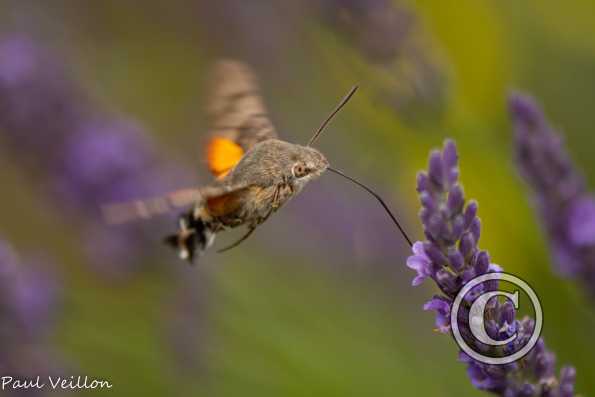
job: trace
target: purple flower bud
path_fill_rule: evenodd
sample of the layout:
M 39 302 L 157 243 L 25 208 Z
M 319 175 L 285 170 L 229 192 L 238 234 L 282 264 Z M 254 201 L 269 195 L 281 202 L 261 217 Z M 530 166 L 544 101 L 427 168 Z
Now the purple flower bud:
M 443 154 L 444 167 L 445 167 L 447 182 L 450 186 L 454 185 L 458 179 L 459 174 L 458 167 L 458 156 L 456 146 L 453 141 L 447 140 L 444 147 Z
M 514 305 L 508 300 L 502 305 L 501 312 L 501 317 L 500 321 L 503 323 L 508 324 L 513 324 L 515 317 L 515 312 Z
M 443 187 L 444 179 L 444 169 L 440 152 L 438 151 L 433 151 L 430 156 L 428 173 L 429 179 L 440 191 Z
M 458 272 L 463 269 L 463 268 L 465 264 L 463 255 L 454 247 L 450 247 L 448 251 L 448 259 L 452 268 L 456 271 Z
M 434 213 L 434 211 L 427 208 L 422 207 L 420 210 L 419 215 L 420 219 L 422 220 L 423 224 L 428 224 L 430 223 L 430 219 Z
M 476 269 L 473 267 L 467 267 L 462 273 L 461 278 L 462 282 L 466 284 L 469 281 L 477 276 Z
M 444 269 L 440 269 L 435 273 L 434 278 L 439 287 L 449 295 L 456 295 L 458 288 L 457 277 L 448 271 Z
M 467 293 L 464 299 L 465 299 L 465 301 L 471 304 L 472 303 L 481 295 L 486 292 L 486 284 L 484 283 L 485 284 L 480 284 L 471 289 L 468 294 Z
M 446 257 L 439 248 L 432 244 L 425 243 L 423 246 L 424 251 L 428 258 L 435 264 L 441 267 L 447 265 L 448 261 Z
M 453 140 L 447 139 L 444 144 L 443 153 L 442 155 L 446 169 L 451 168 L 457 167 L 458 163 L 458 155 L 456 145 Z
M 456 241 L 460 240 L 465 230 L 464 219 L 463 215 L 458 215 L 453 219 L 452 224 L 452 241 Z
M 469 230 L 473 234 L 474 240 L 476 244 L 478 243 L 480 239 L 481 225 L 481 221 L 476 217 L 471 223 Z
M 500 331 L 501 331 L 501 327 L 494 319 L 490 319 L 484 322 L 485 326 L 486 333 L 492 338 L 498 340 L 504 339 L 506 338 L 501 338 Z
M 465 233 L 461 238 L 459 245 L 459 249 L 464 258 L 470 258 L 473 254 L 475 250 L 475 240 L 472 234 L 470 233 Z
M 433 299 L 424 304 L 423 309 L 427 311 L 428 310 L 434 310 L 436 313 L 436 326 L 438 331 L 442 333 L 446 333 L 450 331 L 450 302 L 445 298 L 436 295 Z
M 533 385 L 529 383 L 524 383 L 521 387 L 517 395 L 520 397 L 531 397 L 535 395 L 536 390 L 536 386 Z M 514 394 L 510 395 L 514 397 Z
M 436 210 L 435 202 L 433 198 L 430 194 L 426 192 L 422 192 L 420 195 L 420 200 L 422 204 L 423 207 L 427 208 L 427 210 L 431 212 Z
M 559 385 L 560 392 L 559 397 L 570 397 L 574 396 L 574 386 L 576 375 L 576 370 L 572 367 L 562 367 L 560 375 L 560 387 Z
M 429 179 L 428 175 L 424 172 L 419 172 L 417 175 L 417 191 L 421 193 L 429 189 Z
M 554 376 L 555 364 L 555 356 L 549 352 L 545 351 L 537 355 L 536 361 L 535 366 L 536 364 L 536 373 L 538 377 L 543 378 L 549 378 Z
M 464 195 L 462 190 L 460 186 L 456 184 L 450 191 L 448 195 L 447 207 L 450 214 L 458 214 L 462 212 L 464 204 Z
M 474 260 L 474 265 L 476 273 L 477 274 L 482 274 L 487 273 L 490 265 L 490 261 L 489 256 L 486 251 L 479 251 L 476 256 Z
M 438 241 L 442 236 L 444 231 L 447 230 L 444 220 L 443 216 L 438 212 L 430 212 L 426 225 L 425 230 L 427 232 L 432 236 L 432 239 Z
M 476 201 L 472 200 L 473 201 L 470 201 L 465 209 L 464 215 L 465 225 L 465 229 L 467 229 L 471 227 L 471 225 L 476 217 L 478 209 L 478 205 Z

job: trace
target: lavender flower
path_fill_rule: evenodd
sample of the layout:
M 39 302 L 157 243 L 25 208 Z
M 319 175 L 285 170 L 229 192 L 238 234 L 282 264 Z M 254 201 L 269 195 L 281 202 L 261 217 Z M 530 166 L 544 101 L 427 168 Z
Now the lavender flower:
M 462 188 L 459 183 L 458 158 L 454 142 L 447 141 L 442 152 L 436 150 L 430 154 L 429 170 L 418 175 L 418 190 L 422 207 L 420 214 L 426 238 L 426 242 L 416 242 L 413 247 L 413 255 L 408 258 L 407 265 L 418 273 L 412 283 L 417 286 L 425 279 L 432 279 L 442 292 L 425 304 L 424 309 L 436 311 L 436 324 L 439 331 L 445 333 L 450 330 L 450 312 L 452 303 L 458 292 L 469 280 L 481 274 L 503 271 L 499 266 L 491 263 L 488 253 L 479 249 L 478 244 L 480 236 L 481 226 L 477 213 L 477 203 L 473 201 L 466 204 Z M 461 352 L 460 360 L 467 364 L 469 377 L 475 387 L 503 396 L 551 396 L 568 397 L 573 395 L 575 372 L 571 367 L 562 368 L 559 377 L 555 375 L 555 356 L 545 348 L 544 343 L 542 338 L 528 355 L 514 363 L 503 365 L 491 365 L 478 362 Z M 534 328 L 534 321 L 528 317 L 518 320 L 513 306 L 510 302 L 502 303 L 496 299 L 491 299 L 486 306 L 486 331 L 493 339 L 504 340 L 516 334 L 517 338 L 507 345 L 496 347 L 489 346 L 476 342 L 476 348 L 493 355 L 513 353 L 526 344 Z M 498 288 L 496 284 L 485 283 L 477 286 L 464 298 L 468 305 L 462 308 L 467 308 L 479 294 Z M 464 324 L 459 327 L 463 336 L 470 336 L 469 326 Z M 469 314 L 464 310 L 460 310 L 460 314 Z
M 31 39 L 18 36 L 0 40 L 0 133 L 9 146 L 14 158 L 36 172 L 43 181 L 43 187 L 69 220 L 73 214 L 84 220 L 82 235 L 94 264 L 101 265 L 101 270 L 125 274 L 134 268 L 138 258 L 146 252 L 146 233 L 137 227 L 108 228 L 102 224 L 99 209 L 101 204 L 132 199 L 162 192 L 175 186 L 175 182 L 180 181 L 179 171 L 161 161 L 154 148 L 154 144 L 138 124 L 127 119 L 107 116 L 92 106 L 84 94 L 68 76 L 61 64 L 48 52 L 40 48 Z
M 49 275 L 31 266 L 25 266 L 17 261 L 15 253 L 5 241 L 0 240 L 0 374 L 17 378 L 32 378 L 41 374 L 51 374 L 50 359 L 54 358 L 46 344 L 46 337 L 51 325 L 55 309 L 56 297 L 56 285 Z
M 564 148 L 561 136 L 551 128 L 540 109 L 530 97 L 515 94 L 511 96 L 509 103 L 515 134 L 515 144 L 517 163 L 522 176 L 533 191 L 537 209 L 542 218 L 542 223 L 551 244 L 551 249 L 559 271 L 564 275 L 583 280 L 590 290 L 595 294 L 595 197 L 587 192 L 582 176 L 573 164 Z

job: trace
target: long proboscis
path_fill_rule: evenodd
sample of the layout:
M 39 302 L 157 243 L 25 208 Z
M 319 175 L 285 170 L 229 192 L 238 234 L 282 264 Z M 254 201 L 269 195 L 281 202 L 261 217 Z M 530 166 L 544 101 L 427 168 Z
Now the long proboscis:
M 324 131 L 326 127 L 334 117 L 347 103 L 355 93 L 359 87 L 356 85 L 351 88 L 351 89 L 345 97 L 341 101 L 331 113 L 323 122 L 309 141 L 307 146 L 311 146 L 318 138 L 323 131 Z
M 343 177 L 364 189 L 365 190 L 377 199 L 399 230 L 402 235 L 410 246 L 412 246 L 412 242 L 394 215 L 380 196 L 371 189 L 362 183 L 338 170 L 329 167 L 328 170 Z

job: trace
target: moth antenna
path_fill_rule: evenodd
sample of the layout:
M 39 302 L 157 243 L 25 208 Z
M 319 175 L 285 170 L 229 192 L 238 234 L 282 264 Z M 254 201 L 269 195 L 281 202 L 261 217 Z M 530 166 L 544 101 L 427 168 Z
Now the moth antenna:
M 378 200 L 390 217 L 394 223 L 395 223 L 402 235 L 410 246 L 412 246 L 412 242 L 396 218 L 393 214 L 380 196 L 368 187 L 362 183 L 351 177 L 338 170 L 329 167 L 328 170 L 343 177 L 364 189 Z
M 311 146 L 318 138 L 319 136 L 334 117 L 351 98 L 355 93 L 359 87 L 355 84 L 348 93 L 331 113 L 323 122 L 309 141 L 307 146 Z

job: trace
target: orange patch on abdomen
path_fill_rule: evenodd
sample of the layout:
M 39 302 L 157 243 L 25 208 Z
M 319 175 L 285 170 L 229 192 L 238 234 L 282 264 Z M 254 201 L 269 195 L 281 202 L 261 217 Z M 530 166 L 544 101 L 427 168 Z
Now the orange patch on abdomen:
M 218 178 L 223 178 L 241 159 L 244 154 L 244 150 L 237 144 L 231 140 L 226 138 L 214 137 L 209 142 L 207 148 L 207 160 L 210 171 Z

